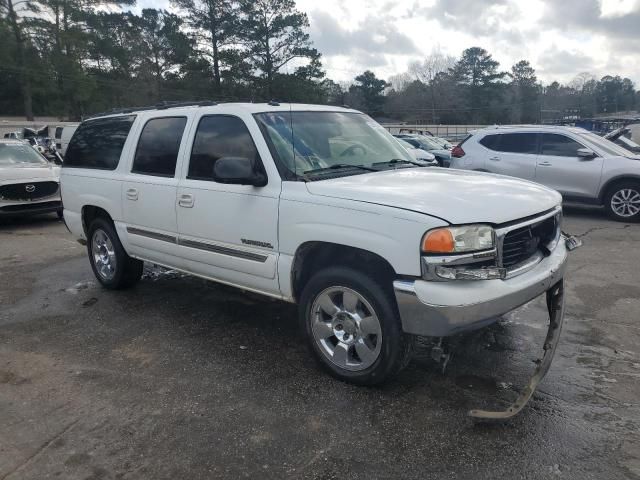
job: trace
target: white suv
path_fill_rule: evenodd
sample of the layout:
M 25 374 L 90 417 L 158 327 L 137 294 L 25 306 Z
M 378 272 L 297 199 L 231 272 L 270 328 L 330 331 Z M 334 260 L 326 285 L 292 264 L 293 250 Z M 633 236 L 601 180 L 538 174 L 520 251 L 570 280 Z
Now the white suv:
M 507 412 L 473 412 L 478 417 L 509 417 L 521 409 L 550 365 L 563 319 L 563 281 L 568 249 L 576 245 L 561 234 L 561 196 L 552 190 L 526 182 L 483 174 L 420 167 L 387 131 L 363 113 L 340 107 L 266 104 L 208 104 L 121 112 L 83 121 L 68 146 L 61 180 L 67 228 L 82 242 L 87 242 L 89 260 L 98 281 L 109 289 L 130 287 L 141 278 L 143 260 L 300 305 L 300 322 L 313 355 L 334 377 L 360 384 L 378 384 L 400 371 L 409 360 L 415 335 L 441 337 L 489 325 L 502 315 L 546 292 L 550 321 L 544 356 L 527 390 Z
M 580 128 L 532 125 L 520 126 L 492 127 L 472 132 L 463 142 L 452 150 L 452 168 L 482 171 L 518 177 L 548 186 L 560 192 L 566 201 L 600 205 L 604 205 L 612 218 L 621 221 L 640 221 L 640 157 L 625 149 L 597 135 Z

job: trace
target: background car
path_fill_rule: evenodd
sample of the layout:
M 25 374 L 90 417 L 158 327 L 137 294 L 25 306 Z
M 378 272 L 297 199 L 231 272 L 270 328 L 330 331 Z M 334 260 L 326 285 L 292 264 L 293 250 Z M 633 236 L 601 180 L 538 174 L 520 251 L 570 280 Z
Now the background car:
M 416 134 L 399 134 L 394 136 L 403 140 L 409 143 L 415 147 L 429 152 L 429 153 L 433 154 L 441 167 L 449 167 L 451 162 L 451 152 L 435 140 L 434 137 Z
M 425 163 L 425 166 L 440 166 L 434 155 L 426 151 L 416 147 L 400 138 L 397 138 L 398 142 L 408 151 L 415 160 Z
M 640 154 L 640 145 L 627 136 L 630 134 L 630 127 L 622 127 L 611 132 L 603 137 L 608 140 L 609 140 L 626 149 L 636 154 Z
M 560 192 L 566 201 L 600 205 L 604 205 L 611 217 L 620 221 L 640 221 L 640 157 L 625 149 L 595 134 L 581 128 L 570 127 L 533 125 L 529 126 L 492 127 L 471 132 L 465 140 L 452 151 L 452 168 L 489 172 L 527 179 L 553 188 Z
M 62 214 L 62 206 L 59 185 L 59 168 L 54 166 L 28 144 L 20 140 L 2 139 L 0 143 L 0 216 L 17 216 L 49 213 L 56 212 L 60 218 Z

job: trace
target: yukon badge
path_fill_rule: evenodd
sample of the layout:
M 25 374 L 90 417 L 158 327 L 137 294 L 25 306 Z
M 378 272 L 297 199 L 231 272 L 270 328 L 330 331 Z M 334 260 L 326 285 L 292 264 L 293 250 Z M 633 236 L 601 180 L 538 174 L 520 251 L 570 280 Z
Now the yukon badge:
M 253 240 L 247 239 L 242 238 L 241 241 L 243 244 L 248 245 L 272 249 L 274 248 L 272 244 L 271 243 Z

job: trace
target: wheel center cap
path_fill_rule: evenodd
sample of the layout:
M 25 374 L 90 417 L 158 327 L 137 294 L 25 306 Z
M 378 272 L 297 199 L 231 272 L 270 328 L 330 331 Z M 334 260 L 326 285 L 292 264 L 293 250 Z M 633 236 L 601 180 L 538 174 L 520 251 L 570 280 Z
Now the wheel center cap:
M 343 340 L 348 340 L 349 338 L 353 338 L 356 333 L 357 333 L 358 327 L 356 320 L 349 314 L 345 312 L 341 312 L 336 315 L 333 323 L 333 327 L 336 335 L 339 339 Z

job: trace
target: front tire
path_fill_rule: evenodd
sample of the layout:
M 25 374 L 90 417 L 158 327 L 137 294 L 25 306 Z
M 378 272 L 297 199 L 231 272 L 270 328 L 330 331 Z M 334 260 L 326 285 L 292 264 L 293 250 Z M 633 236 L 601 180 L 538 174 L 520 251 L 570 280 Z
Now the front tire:
M 403 333 L 393 294 L 390 290 L 368 276 L 352 269 L 343 267 L 332 267 L 321 271 L 311 278 L 302 292 L 300 306 L 300 317 L 309 347 L 314 357 L 325 370 L 338 379 L 360 385 L 375 385 L 390 379 L 402 370 L 410 360 L 412 340 L 410 336 Z
M 608 190 L 605 200 L 605 207 L 610 217 L 617 221 L 628 222 L 635 222 L 640 221 L 640 182 L 630 181 L 625 181 L 617 184 Z
M 143 272 L 143 262 L 128 256 L 124 249 L 114 228 L 113 223 L 103 218 L 96 218 L 89 226 L 87 248 L 92 269 L 98 281 L 105 287 L 109 289 L 123 289 L 131 287 L 139 281 Z

